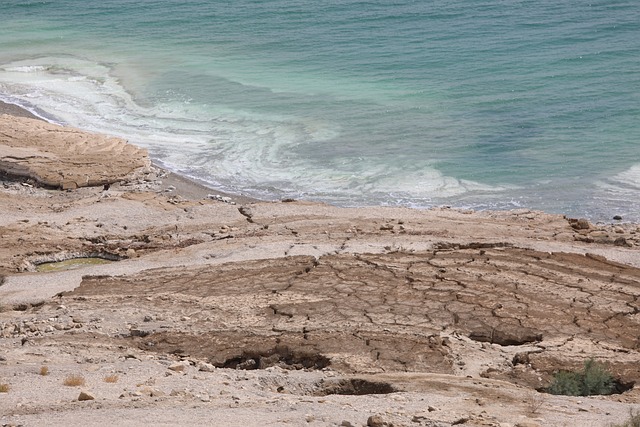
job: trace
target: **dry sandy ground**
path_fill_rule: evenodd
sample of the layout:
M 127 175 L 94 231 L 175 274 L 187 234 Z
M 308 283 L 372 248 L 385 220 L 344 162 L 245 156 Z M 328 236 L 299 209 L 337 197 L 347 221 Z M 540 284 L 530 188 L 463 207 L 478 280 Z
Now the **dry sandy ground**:
M 639 363 L 640 229 L 634 224 L 595 224 L 532 211 L 476 212 L 440 208 L 428 211 L 386 208 L 345 209 L 297 201 L 266 203 L 225 196 L 158 170 L 144 161 L 123 177 L 72 158 L 63 166 L 66 175 L 114 177 L 108 189 L 89 185 L 67 190 L 40 187 L 38 176 L 56 169 L 41 161 L 58 156 L 55 141 L 70 134 L 48 128 L 47 139 L 53 147 L 35 156 L 21 156 L 30 139 L 30 126 L 42 133 L 43 125 L 3 115 L 0 164 L 26 171 L 23 176 L 4 176 L 0 186 L 0 381 L 9 391 L 0 395 L 0 425 L 110 425 L 341 426 L 604 426 L 624 420 L 639 404 Z M 618 395 L 574 398 L 541 393 L 557 370 L 577 370 L 589 356 L 606 363 L 618 381 Z M 114 262 L 61 271 L 37 272 L 39 263 L 85 256 L 108 258 Z M 120 143 L 108 149 L 96 139 L 103 162 L 125 165 Z M 92 150 L 93 139 L 82 133 L 83 150 L 75 150 L 80 158 Z M 79 385 L 64 385 L 74 374 Z M 81 390 L 94 399 L 80 401 Z

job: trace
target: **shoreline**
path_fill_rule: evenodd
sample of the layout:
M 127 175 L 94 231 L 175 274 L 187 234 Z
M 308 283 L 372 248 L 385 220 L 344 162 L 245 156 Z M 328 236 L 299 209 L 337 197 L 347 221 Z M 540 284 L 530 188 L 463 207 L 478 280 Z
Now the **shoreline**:
M 161 186 L 163 191 L 179 195 L 179 196 L 189 200 L 194 200 L 211 198 L 217 196 L 216 199 L 230 200 L 237 203 L 247 203 L 260 202 L 261 200 L 247 196 L 220 191 L 194 179 L 176 173 L 152 161 L 152 166 L 157 170 L 162 182 Z M 0 114 L 6 114 L 18 117 L 23 117 L 45 121 L 44 119 L 34 114 L 28 110 L 16 104 L 0 101 Z
M 172 192 L 186 199 L 193 200 L 211 198 L 219 201 L 232 202 L 240 204 L 247 203 L 269 202 L 269 201 L 241 194 L 228 192 L 211 187 L 204 181 L 175 172 L 152 160 L 151 165 L 158 170 L 157 176 L 161 176 L 163 191 Z M 19 105 L 4 101 L 0 101 L 0 114 L 8 114 L 13 116 L 30 118 L 49 122 L 40 116 Z M 602 217 L 593 222 L 599 225 L 627 225 L 640 224 L 640 221 L 630 220 L 613 214 L 606 218 Z M 567 215 L 563 212 L 555 213 L 528 207 L 504 209 L 492 208 L 472 209 L 470 210 L 505 212 L 523 209 L 542 212 L 552 215 Z M 444 204 L 424 207 L 390 206 L 391 207 L 405 208 L 423 210 L 437 209 L 450 206 Z M 381 207 L 376 205 L 353 206 L 363 209 Z M 305 202 L 324 204 L 326 202 L 308 200 Z M 455 206 L 454 209 L 469 210 L 463 206 Z M 586 218 L 583 214 L 575 218 Z M 127 141 L 127 143 L 137 147 L 137 146 Z M 593 219 L 586 217 L 589 221 Z

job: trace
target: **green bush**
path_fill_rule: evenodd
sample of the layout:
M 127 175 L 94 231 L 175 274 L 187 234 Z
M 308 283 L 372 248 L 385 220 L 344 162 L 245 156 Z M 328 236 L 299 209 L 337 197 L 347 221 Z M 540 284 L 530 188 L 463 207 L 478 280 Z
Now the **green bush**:
M 559 395 L 579 396 L 602 395 L 612 394 L 614 390 L 614 381 L 612 376 L 604 366 L 604 365 L 591 358 L 586 360 L 582 372 L 575 372 L 561 371 L 557 373 L 547 391 L 552 394 Z
M 581 381 L 581 375 L 577 373 L 565 371 L 560 371 L 555 375 L 553 380 L 547 391 L 551 394 L 557 395 L 580 396 L 582 392 Z
M 614 390 L 614 380 L 612 376 L 604 365 L 592 359 L 588 359 L 585 363 L 583 374 L 583 395 L 606 395 L 611 394 Z

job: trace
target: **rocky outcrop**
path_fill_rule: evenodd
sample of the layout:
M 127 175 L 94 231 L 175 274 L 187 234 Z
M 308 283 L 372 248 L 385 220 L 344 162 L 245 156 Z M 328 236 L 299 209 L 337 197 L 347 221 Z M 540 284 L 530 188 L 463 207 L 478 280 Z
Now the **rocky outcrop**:
M 0 173 L 31 179 L 43 186 L 56 188 L 67 189 L 89 186 L 99 186 L 120 181 L 138 170 L 147 168 L 151 165 L 146 151 L 129 144 L 123 139 L 94 134 L 72 128 L 59 126 L 35 119 L 2 115 L 0 119 Z

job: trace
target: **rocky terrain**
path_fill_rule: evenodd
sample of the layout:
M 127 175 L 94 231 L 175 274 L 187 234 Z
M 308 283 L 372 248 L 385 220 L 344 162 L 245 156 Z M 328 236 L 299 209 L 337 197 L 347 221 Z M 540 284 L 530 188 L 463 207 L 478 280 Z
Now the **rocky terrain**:
M 230 197 L 177 179 L 151 166 L 145 152 L 119 142 L 26 119 L 3 116 L 0 121 L 0 166 L 4 172 L 0 191 L 0 371 L 0 421 L 2 425 L 153 425 L 518 426 L 606 426 L 623 420 L 639 405 L 640 357 L 640 227 L 620 221 L 602 224 L 525 210 L 505 212 L 474 212 L 440 208 L 427 211 L 395 208 L 347 209 L 300 201 L 262 202 Z M 579 369 L 589 357 L 605 363 L 616 380 L 616 395 L 588 397 L 555 396 L 544 392 L 556 371 Z M 57 138 L 64 138 L 72 147 L 55 152 Z M 88 178 L 59 181 L 39 178 L 55 176 Z M 100 167 L 86 158 L 99 151 Z M 68 132 L 80 136 L 69 143 Z

